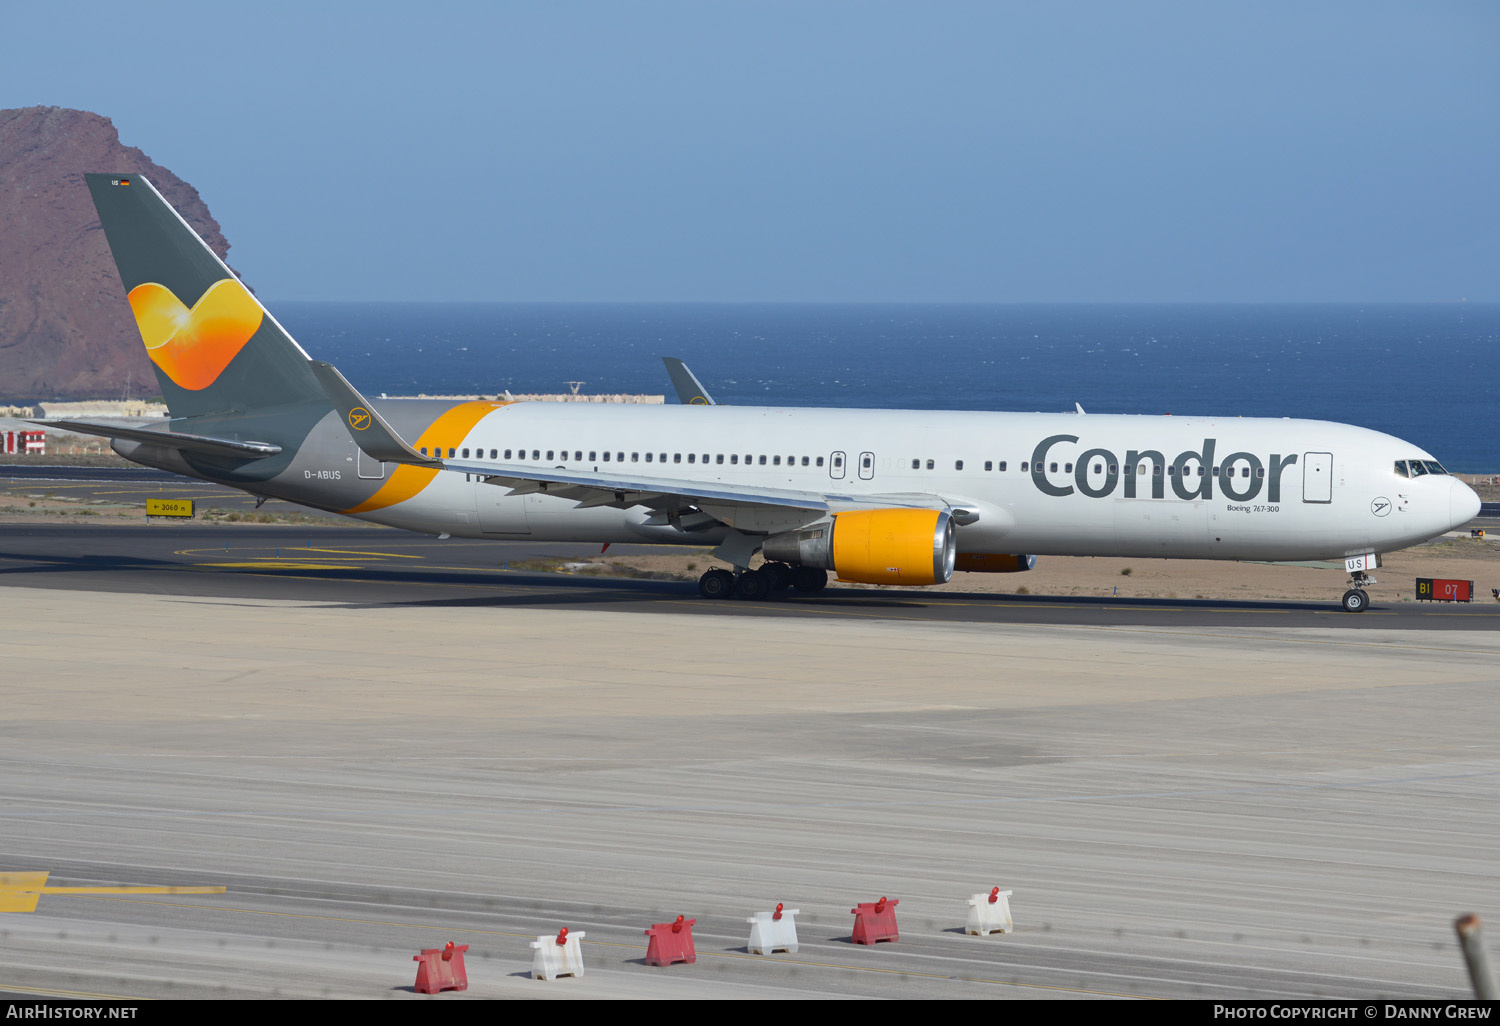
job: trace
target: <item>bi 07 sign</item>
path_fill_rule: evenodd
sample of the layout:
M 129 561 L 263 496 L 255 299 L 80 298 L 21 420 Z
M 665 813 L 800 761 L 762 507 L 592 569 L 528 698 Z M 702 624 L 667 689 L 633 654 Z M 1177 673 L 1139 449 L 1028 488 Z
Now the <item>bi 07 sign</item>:
M 1433 579 L 1417 578 L 1416 583 L 1416 596 L 1418 600 L 1436 601 L 1471 602 L 1473 594 L 1473 581 L 1447 579 Z

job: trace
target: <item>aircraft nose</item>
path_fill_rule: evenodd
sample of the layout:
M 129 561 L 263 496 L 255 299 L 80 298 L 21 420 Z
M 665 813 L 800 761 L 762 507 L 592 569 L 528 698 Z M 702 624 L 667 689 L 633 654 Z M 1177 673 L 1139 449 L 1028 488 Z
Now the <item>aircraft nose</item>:
M 1480 513 L 1481 501 L 1477 493 L 1463 482 L 1456 479 L 1452 483 L 1450 491 L 1450 519 L 1452 528 L 1459 528 L 1471 521 Z

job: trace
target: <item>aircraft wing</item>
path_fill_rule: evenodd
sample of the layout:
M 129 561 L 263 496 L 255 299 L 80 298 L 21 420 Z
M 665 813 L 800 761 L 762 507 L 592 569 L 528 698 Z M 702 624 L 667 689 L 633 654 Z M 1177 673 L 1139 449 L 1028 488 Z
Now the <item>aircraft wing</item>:
M 713 483 L 628 474 L 547 468 L 526 464 L 481 463 L 445 460 L 442 468 L 481 476 L 491 483 L 512 486 L 511 494 L 541 493 L 588 499 L 581 505 L 651 505 L 642 496 L 677 496 L 691 501 L 738 502 L 826 512 L 830 509 L 828 502 L 818 493 L 788 489 L 722 486 Z M 623 496 L 635 496 L 635 501 L 626 501 Z
M 487 483 L 510 488 L 509 495 L 546 494 L 576 501 L 578 508 L 609 506 L 620 508 L 643 506 L 655 517 L 686 530 L 703 529 L 720 522 L 750 532 L 782 530 L 816 521 L 839 510 L 888 506 L 953 509 L 953 504 L 936 495 L 918 494 L 853 496 L 815 491 L 679 479 L 616 469 L 601 472 L 541 466 L 533 463 L 473 462 L 424 456 L 411 447 L 331 364 L 310 360 L 314 372 L 360 448 L 374 460 L 474 474 Z
M 226 439 L 176 432 L 168 430 L 111 425 L 67 420 L 33 421 L 40 426 L 116 439 L 123 439 L 191 452 L 241 459 L 259 459 L 280 454 L 283 447 L 270 443 Z
M 594 472 L 524 465 L 445 460 L 442 469 L 477 475 L 487 483 L 510 488 L 508 495 L 547 494 L 577 501 L 577 508 L 643 506 L 654 516 L 648 523 L 671 524 L 687 531 L 706 529 L 719 522 L 752 533 L 767 533 L 802 527 L 844 510 L 900 507 L 948 511 L 960 525 L 976 522 L 978 514 L 969 503 L 928 493 L 847 494 L 664 478 L 615 472 Z

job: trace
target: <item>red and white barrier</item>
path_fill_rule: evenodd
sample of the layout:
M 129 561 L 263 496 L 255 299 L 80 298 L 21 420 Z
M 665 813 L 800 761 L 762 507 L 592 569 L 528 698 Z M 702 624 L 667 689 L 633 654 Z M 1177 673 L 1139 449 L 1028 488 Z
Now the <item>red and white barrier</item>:
M 647 965 L 666 966 L 679 962 L 692 963 L 696 962 L 696 953 L 691 930 L 697 919 L 687 920 L 680 914 L 673 923 L 657 923 L 643 932 L 650 938 L 646 959 Z
M 900 900 L 883 897 L 876 903 L 860 903 L 850 912 L 856 916 L 852 939 L 855 944 L 873 945 L 878 942 L 888 941 L 893 942 L 900 939 L 894 910 Z
M 765 955 L 780 951 L 795 954 L 799 948 L 795 920 L 800 910 L 796 909 L 785 910 L 782 903 L 778 903 L 774 911 L 758 913 L 745 920 L 752 925 L 747 948 L 750 953 Z
M 1013 891 L 1009 890 L 1002 891 L 995 886 L 988 894 L 983 893 L 972 895 L 969 899 L 969 910 L 965 933 L 971 935 L 986 936 L 992 933 L 1012 933 L 1014 928 L 1008 900 Z
M 568 927 L 563 927 L 556 937 L 545 935 L 538 936 L 530 945 L 536 951 L 532 968 L 532 979 L 551 980 L 564 976 L 582 977 L 585 971 L 582 958 L 580 941 L 586 936 L 585 932 L 570 933 Z
M 465 991 L 468 986 L 464 956 L 470 945 L 456 945 L 450 941 L 443 948 L 425 949 L 418 956 L 413 956 L 413 960 L 419 963 L 414 989 L 419 993 L 435 994 L 445 990 Z

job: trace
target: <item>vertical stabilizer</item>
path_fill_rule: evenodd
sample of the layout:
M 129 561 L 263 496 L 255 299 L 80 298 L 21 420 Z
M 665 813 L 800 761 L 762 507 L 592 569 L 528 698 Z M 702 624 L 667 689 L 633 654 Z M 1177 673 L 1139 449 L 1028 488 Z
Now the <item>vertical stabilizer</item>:
M 139 329 L 173 418 L 245 412 L 282 405 L 328 401 L 308 365 L 306 353 L 144 177 L 130 174 L 86 174 L 86 180 Z

